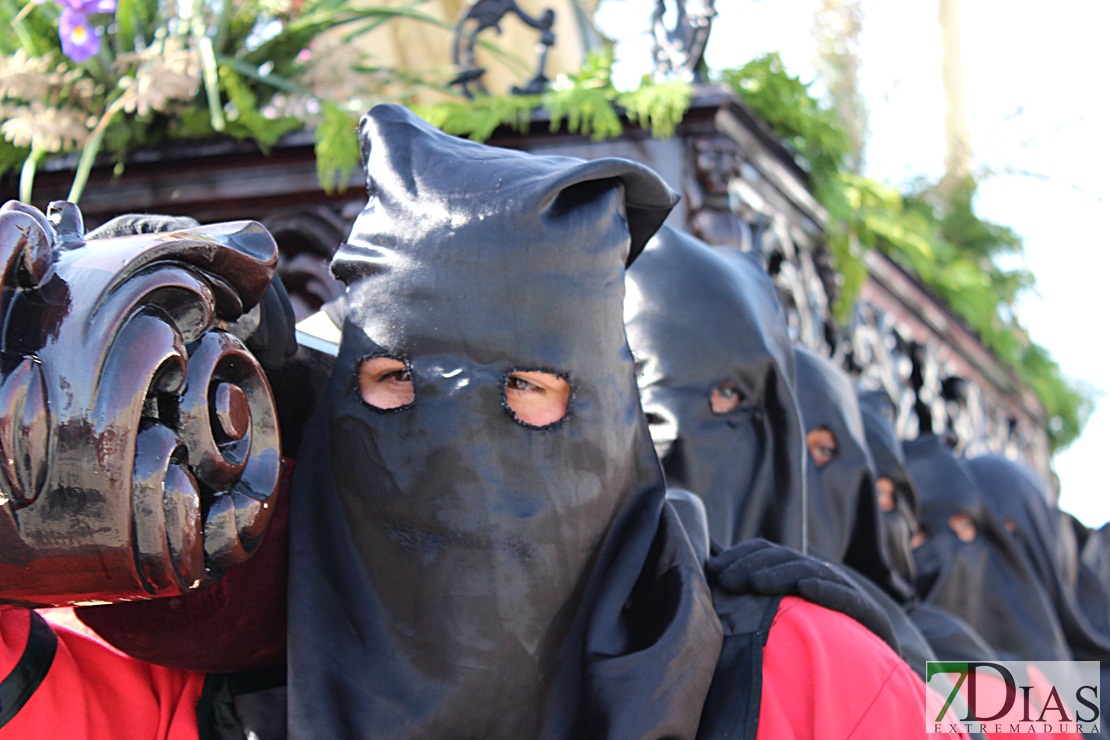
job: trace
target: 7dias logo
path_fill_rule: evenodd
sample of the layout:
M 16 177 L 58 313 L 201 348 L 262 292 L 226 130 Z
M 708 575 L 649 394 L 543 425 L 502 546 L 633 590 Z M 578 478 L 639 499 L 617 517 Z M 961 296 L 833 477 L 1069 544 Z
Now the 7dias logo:
M 959 732 L 1000 734 L 1011 733 L 1100 733 L 1100 674 L 1098 661 L 1007 662 L 931 662 L 926 663 L 926 732 L 931 733 Z

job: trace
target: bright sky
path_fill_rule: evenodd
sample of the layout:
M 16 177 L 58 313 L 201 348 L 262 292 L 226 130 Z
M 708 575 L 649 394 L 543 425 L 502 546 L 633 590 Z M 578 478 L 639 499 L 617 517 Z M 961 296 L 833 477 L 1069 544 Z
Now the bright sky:
M 1065 0 L 1051 4 L 976 0 L 960 3 L 968 119 L 975 172 L 982 178 L 976 207 L 980 216 L 1012 228 L 1025 239 L 1025 261 L 1037 279 L 1037 294 L 1024 297 L 1018 313 L 1034 340 L 1047 348 L 1066 374 L 1110 394 L 1110 375 L 1104 366 L 1110 356 L 1104 313 L 1110 294 L 1110 157 L 1105 144 L 1110 114 L 1110 91 L 1106 83 L 1110 54 L 1104 31 L 1110 24 L 1110 4 Z M 944 142 L 938 1 L 916 2 L 862 0 L 863 19 L 861 86 L 870 109 L 867 175 L 900 185 L 922 177 L 935 182 L 943 172 Z M 789 71 L 811 81 L 816 47 L 811 31 L 819 0 L 717 0 L 718 14 L 706 59 L 713 69 L 736 66 L 762 53 L 779 50 Z M 1110 520 L 1110 484 L 1102 471 L 1110 453 L 1110 398 L 1098 405 L 1082 437 L 1053 461 L 1061 482 L 1061 507 L 1095 528 Z M 617 84 L 629 84 L 650 67 L 650 40 L 646 35 L 652 0 L 605 0 L 598 17 L 604 33 L 623 42 L 618 48 Z

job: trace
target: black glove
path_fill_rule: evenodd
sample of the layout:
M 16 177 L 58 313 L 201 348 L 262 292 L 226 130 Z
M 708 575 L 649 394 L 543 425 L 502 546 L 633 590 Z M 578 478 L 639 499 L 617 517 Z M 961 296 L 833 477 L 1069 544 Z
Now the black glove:
M 229 330 L 241 339 L 263 367 L 268 370 L 274 370 L 280 367 L 286 359 L 292 356 L 298 350 L 295 335 L 295 317 L 292 305 L 279 275 L 275 272 L 274 276 L 256 309 L 258 316 L 257 324 L 248 329 L 245 322 L 241 320 L 230 326 Z M 238 331 L 240 324 L 244 324 L 246 337 Z
M 256 308 L 228 326 L 228 330 L 243 342 L 265 369 L 272 370 L 280 367 L 285 359 L 296 353 L 295 320 L 293 309 L 281 280 L 275 272 L 273 279 Z M 113 219 L 85 234 L 85 240 L 184 230 L 199 226 L 199 221 L 189 217 L 141 214 L 126 214 Z M 66 210 L 58 208 L 59 215 Z
M 880 606 L 857 586 L 844 571 L 833 564 L 763 540 L 747 541 L 716 554 L 707 561 L 706 569 L 711 579 L 727 592 L 738 594 L 752 593 L 768 596 L 797 595 L 808 601 L 847 615 L 881 638 L 898 653 L 899 647 L 892 626 Z

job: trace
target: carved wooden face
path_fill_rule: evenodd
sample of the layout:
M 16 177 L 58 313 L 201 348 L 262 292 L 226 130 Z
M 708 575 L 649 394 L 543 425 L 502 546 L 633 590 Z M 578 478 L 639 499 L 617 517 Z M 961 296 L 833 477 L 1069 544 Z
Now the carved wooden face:
M 695 140 L 695 167 L 699 181 L 708 193 L 726 195 L 731 181 L 739 175 L 741 162 L 739 147 L 732 139 L 720 134 L 700 137 Z

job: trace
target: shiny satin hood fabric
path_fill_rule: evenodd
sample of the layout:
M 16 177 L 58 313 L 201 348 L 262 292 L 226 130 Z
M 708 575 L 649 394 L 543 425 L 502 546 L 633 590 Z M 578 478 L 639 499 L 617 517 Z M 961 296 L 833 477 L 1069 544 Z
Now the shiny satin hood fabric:
M 760 266 L 738 250 L 710 247 L 694 237 L 663 227 L 629 271 L 625 313 L 629 342 L 638 365 L 641 399 L 668 485 L 692 491 L 705 501 L 712 540 L 725 547 L 757 536 L 799 549 L 803 548 L 804 482 L 801 472 L 803 441 L 794 395 L 794 362 L 785 318 L 773 285 Z M 714 413 L 709 402 L 714 387 L 731 382 L 742 396 L 738 407 L 725 414 Z
M 914 551 L 918 594 L 924 600 L 962 618 L 992 646 L 1003 660 L 1069 660 L 1071 656 L 1048 596 L 1002 526 L 983 503 L 982 496 L 963 463 L 938 436 L 929 434 L 903 443 L 908 469 L 920 495 L 921 523 L 929 538 Z M 964 514 L 974 522 L 978 535 L 970 542 L 961 541 L 948 526 L 949 518 L 956 514 Z
M 674 197 L 653 173 L 629 161 L 538 157 L 487 147 L 443 135 L 396 106 L 378 106 L 363 119 L 362 132 L 370 199 L 332 265 L 348 286 L 342 343 L 329 387 L 299 456 L 291 522 L 290 633 L 290 723 L 294 737 L 535 737 L 693 735 L 722 636 L 699 564 L 674 512 L 664 505 L 662 479 L 640 408 L 622 321 L 624 265 L 644 237 L 646 222 L 659 223 Z M 518 422 L 505 406 L 505 377 L 520 370 L 556 373 L 573 387 L 565 418 L 538 429 Z M 379 355 L 397 358 L 411 371 L 415 399 L 401 408 L 381 412 L 363 401 L 356 376 L 361 360 Z M 648 217 L 644 203 L 659 205 Z
M 1110 588 L 1110 523 L 1105 523 L 1098 529 L 1088 528 L 1076 521 L 1077 537 L 1077 545 L 1079 549 L 1079 559 L 1089 568 L 1095 579 Z
M 1091 621 L 1077 602 L 1077 595 L 1065 572 L 1067 568 L 1061 546 L 1056 514 L 1048 503 L 1044 485 L 1031 470 L 1002 456 L 987 455 L 968 459 L 967 465 L 987 504 L 997 518 L 1001 518 L 1020 551 L 1024 554 L 1041 584 L 1050 596 L 1070 647 L 1076 658 L 1090 660 L 1110 660 L 1110 636 L 1101 630 Z
M 905 456 L 894 428 L 894 407 L 886 393 L 880 390 L 860 390 L 858 394 L 867 445 L 875 464 L 876 479 L 887 478 L 894 486 L 894 510 L 880 512 L 884 551 L 895 572 L 908 584 L 914 584 L 915 574 L 911 542 L 918 523 L 919 512 L 917 491 L 906 469 Z
M 866 444 L 863 424 L 855 389 L 848 375 L 827 359 L 802 348 L 795 348 L 798 395 L 804 430 L 808 432 L 820 428 L 828 429 L 835 438 L 837 451 L 833 459 L 819 468 L 811 457 L 806 460 L 807 474 L 808 538 L 813 553 L 848 564 L 871 580 L 899 602 L 911 597 L 909 587 L 896 576 L 884 551 L 874 484 L 874 464 Z
M 1076 566 L 1076 590 L 1083 609 L 1095 625 L 1104 633 L 1110 632 L 1110 523 L 1104 525 L 1099 529 L 1091 529 L 1070 514 L 1064 514 L 1065 522 L 1073 531 L 1072 541 L 1076 549 L 1074 555 Z

